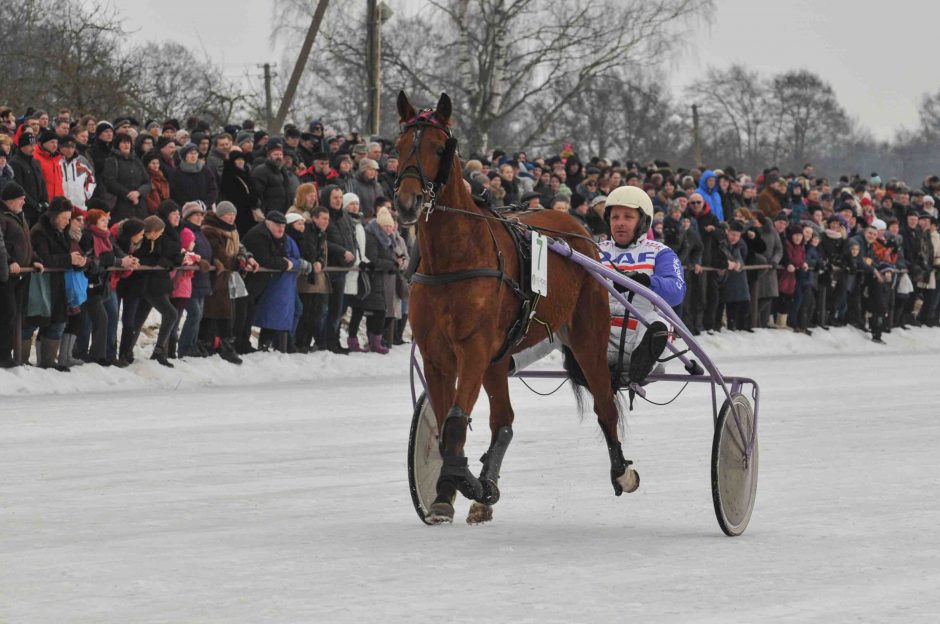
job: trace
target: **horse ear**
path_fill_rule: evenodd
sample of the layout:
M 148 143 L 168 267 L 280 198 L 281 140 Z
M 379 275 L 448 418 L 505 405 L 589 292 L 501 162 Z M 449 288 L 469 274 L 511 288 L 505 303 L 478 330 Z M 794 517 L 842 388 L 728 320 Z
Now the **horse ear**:
M 400 90 L 397 100 L 397 109 L 400 116 L 400 120 L 402 123 L 412 120 L 416 115 L 416 111 L 408 99 L 403 90 Z
M 435 115 L 446 125 L 449 123 L 452 112 L 452 105 L 451 100 L 446 93 L 442 93 L 436 106 L 435 111 Z

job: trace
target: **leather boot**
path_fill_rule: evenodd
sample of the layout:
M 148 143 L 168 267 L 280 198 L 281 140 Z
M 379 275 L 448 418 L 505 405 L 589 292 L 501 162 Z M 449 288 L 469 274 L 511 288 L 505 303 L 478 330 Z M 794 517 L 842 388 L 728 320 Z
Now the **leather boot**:
M 237 354 L 233 344 L 233 339 L 230 338 L 221 340 L 218 351 L 219 354 L 222 359 L 228 362 L 238 365 L 242 364 L 243 360 Z
M 156 361 L 162 365 L 169 368 L 173 368 L 175 366 L 168 361 L 166 349 L 157 345 L 154 349 L 150 359 Z
M 137 338 L 137 333 L 132 329 L 123 329 L 121 335 L 119 345 L 119 361 L 125 364 L 125 366 L 133 363 L 134 359 L 133 351 Z
M 386 348 L 391 349 L 394 343 L 395 323 L 394 317 L 385 319 L 382 337 L 382 343 Z
M 389 349 L 382 344 L 382 334 L 373 334 L 369 333 L 369 345 L 370 349 L 373 353 L 386 354 L 389 352 Z
M 168 341 L 166 352 L 168 359 L 178 359 L 177 350 L 178 336 L 172 333 Z
M 406 344 L 408 341 L 404 340 L 403 334 L 408 321 L 408 314 L 403 314 L 401 319 L 398 319 L 395 326 L 394 345 L 398 346 Z

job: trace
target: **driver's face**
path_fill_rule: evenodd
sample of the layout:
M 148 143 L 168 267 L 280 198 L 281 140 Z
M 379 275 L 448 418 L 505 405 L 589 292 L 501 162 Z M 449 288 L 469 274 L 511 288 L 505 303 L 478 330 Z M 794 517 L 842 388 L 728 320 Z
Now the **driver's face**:
M 633 240 L 639 220 L 639 209 L 622 206 L 616 206 L 611 209 L 610 222 L 611 233 L 614 240 L 618 245 L 624 245 L 629 243 Z

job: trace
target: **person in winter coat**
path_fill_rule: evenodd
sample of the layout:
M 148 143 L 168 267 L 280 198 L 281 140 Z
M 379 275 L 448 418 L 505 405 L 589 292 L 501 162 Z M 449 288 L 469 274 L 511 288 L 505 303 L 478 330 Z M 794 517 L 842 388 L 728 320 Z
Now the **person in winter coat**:
M 13 170 L 9 163 L 9 155 L 0 147 L 0 191 L 9 183 L 15 181 L 15 175 Z
M 330 185 L 321 190 L 320 205 L 327 207 L 329 212 L 329 226 L 326 232 L 328 248 L 328 267 L 335 269 L 348 269 L 355 265 L 357 248 L 354 223 L 349 215 L 344 209 L 344 193 L 338 186 Z M 345 298 L 345 289 L 348 272 L 340 270 L 335 270 L 329 274 L 330 294 L 326 320 L 324 321 L 323 332 L 328 349 L 337 354 L 348 354 L 349 350 L 339 344 L 339 332 L 340 320 L 346 307 Z
M 354 193 L 359 199 L 359 211 L 365 218 L 370 219 L 374 216 L 375 199 L 383 196 L 384 192 L 377 179 L 379 167 L 377 162 L 368 158 L 364 158 L 359 161 L 359 169 L 355 176 L 348 182 L 347 193 Z
M 820 247 L 821 257 L 825 259 L 825 272 L 820 274 L 818 287 L 819 303 L 817 307 L 818 323 L 825 330 L 830 324 L 840 326 L 844 324 L 847 276 L 845 262 L 848 251 L 845 230 L 838 215 L 831 215 L 826 221 L 826 228 L 823 232 Z
M 260 206 L 260 200 L 256 194 L 247 161 L 248 155 L 244 154 L 241 150 L 233 149 L 224 163 L 220 185 L 220 198 L 233 204 L 237 211 L 236 226 L 240 236 L 244 236 L 249 230 L 264 219 L 264 214 Z
M 62 156 L 60 163 L 62 171 L 62 182 L 63 194 L 70 199 L 75 207 L 86 209 L 87 201 L 92 198 L 97 185 L 93 168 L 89 161 L 77 151 L 75 137 L 67 136 L 59 141 L 59 151 Z
M 720 221 L 725 221 L 725 214 L 723 209 L 721 197 L 718 186 L 718 179 L 713 170 L 705 170 L 700 178 L 698 187 L 696 190 L 705 200 L 710 208 L 711 213 Z
M 329 287 L 326 275 L 323 271 L 326 267 L 327 247 L 325 230 L 329 223 L 329 213 L 325 208 L 317 209 L 318 196 L 315 184 L 309 183 L 300 186 L 296 194 L 295 202 L 286 215 L 288 220 L 292 219 L 291 215 L 299 215 L 304 223 L 301 227 L 300 222 L 288 224 L 287 232 L 297 243 L 303 259 L 311 263 L 313 269 L 309 275 L 298 275 L 298 292 L 301 304 L 301 312 L 294 338 L 294 346 L 298 352 L 305 353 L 310 351 L 311 341 L 315 341 L 318 349 L 323 346 L 321 331 Z M 318 227 L 318 220 L 323 227 Z
M 88 297 L 84 308 L 91 321 L 91 339 L 89 351 L 89 360 L 103 366 L 118 365 L 119 361 L 109 350 L 109 316 L 117 313 L 117 305 L 111 306 L 112 293 L 111 284 L 111 274 L 103 270 L 96 275 L 89 276 Z M 123 253 L 109 229 L 110 214 L 100 209 L 91 209 L 86 213 L 85 228 L 92 237 L 92 254 L 102 269 L 119 267 L 129 271 L 140 266 L 137 258 Z M 116 319 L 114 323 L 115 329 L 117 324 Z
M 133 153 L 133 140 L 126 132 L 116 135 L 114 152 L 105 160 L 102 181 L 112 203 L 112 222 L 118 223 L 123 220 L 131 217 L 142 219 L 147 216 L 146 198 L 151 189 L 149 176 L 142 163 Z
M 727 237 L 719 219 L 711 212 L 711 208 L 702 195 L 696 192 L 689 197 L 687 214 L 695 223 L 703 244 L 702 266 L 718 270 L 728 269 L 732 260 L 727 248 Z M 718 314 L 720 299 L 720 277 L 718 271 L 706 271 L 700 279 L 704 282 L 704 307 L 701 311 L 703 329 L 707 332 L 720 331 L 720 321 Z M 692 314 L 698 314 L 699 310 L 695 309 Z
M 215 174 L 205 166 L 205 162 L 199 160 L 199 153 L 196 145 L 191 143 L 180 149 L 180 166 L 171 172 L 169 179 L 171 198 L 181 206 L 191 201 L 200 201 L 208 208 L 213 207 L 217 200 L 218 194 Z
M 721 281 L 721 300 L 725 304 L 727 316 L 727 326 L 730 331 L 745 330 L 750 331 L 749 313 L 750 291 L 744 267 L 746 258 L 748 254 L 747 245 L 743 239 L 747 227 L 740 221 L 734 219 L 729 226 L 727 233 L 728 249 L 731 259 Z
M 149 214 L 156 214 L 159 205 L 171 197 L 169 182 L 165 176 L 160 164 L 160 156 L 158 152 L 152 151 L 144 155 L 143 162 L 149 176 L 151 189 L 146 198 L 147 210 Z
M 36 224 L 49 199 L 41 166 L 33 157 L 34 152 L 37 148 L 34 135 L 25 131 L 20 137 L 17 144 L 19 148 L 10 160 L 10 165 L 14 172 L 15 179 L 25 192 L 26 202 L 24 206 L 24 215 L 30 227 Z
M 288 345 L 288 333 L 293 326 L 296 291 L 296 275 L 289 272 L 300 264 L 299 250 L 290 238 L 286 236 L 286 216 L 278 211 L 271 211 L 266 216 L 266 220 L 248 232 L 244 240 L 245 247 L 254 257 L 261 268 L 273 270 L 277 273 L 258 272 L 248 276 L 245 283 L 248 294 L 248 330 L 253 325 L 268 330 L 258 339 L 261 348 L 276 343 L 277 348 L 286 352 Z M 243 341 L 242 350 L 246 352 L 250 334 L 242 328 L 237 337 Z M 269 288 L 271 293 L 265 298 Z M 284 332 L 279 334 L 271 332 Z
M 113 146 L 114 130 L 112 124 L 106 121 L 100 121 L 95 128 L 95 135 L 93 144 L 87 148 L 87 156 L 93 166 L 95 173 L 100 178 L 104 171 L 106 159 L 111 156 Z M 99 194 L 105 191 L 104 187 L 99 187 Z
M 778 174 L 773 173 L 769 175 L 767 186 L 758 194 L 758 208 L 763 215 L 769 219 L 774 219 L 787 206 L 786 195 L 786 181 L 780 178 Z
M 130 252 L 138 258 L 142 267 L 152 267 L 162 269 L 143 272 L 121 281 L 120 293 L 124 301 L 122 319 L 124 326 L 120 345 L 121 359 L 128 363 L 133 362 L 133 348 L 152 307 L 161 314 L 160 328 L 151 358 L 166 367 L 174 367 L 167 359 L 168 344 L 178 318 L 177 310 L 170 300 L 173 284 L 169 271 L 178 265 L 182 255 L 180 245 L 164 234 L 168 224 L 156 215 L 152 215 L 144 219 L 144 235 L 139 247 Z
M 72 204 L 67 198 L 57 196 L 30 232 L 32 245 L 41 263 L 47 268 L 67 269 L 84 267 L 88 259 L 81 253 L 71 248 L 70 239 L 66 233 L 72 214 Z M 48 278 L 51 297 L 51 311 L 49 316 L 38 317 L 34 316 L 25 318 L 22 336 L 25 349 L 38 327 L 37 344 L 37 365 L 41 368 L 55 368 L 66 372 L 68 368 L 57 364 L 60 346 L 68 318 L 68 307 L 66 296 L 65 272 L 50 273 Z
M 773 304 L 779 295 L 777 272 L 775 268 L 759 269 L 754 289 L 754 296 L 757 300 L 757 311 L 755 321 L 758 327 L 764 328 L 768 327 Z M 765 245 L 765 251 L 759 257 L 755 257 L 755 263 L 769 265 L 774 268 L 780 264 L 783 254 L 783 241 L 777 232 L 771 219 L 758 210 L 755 214 L 756 230 Z
M 284 151 L 283 144 L 278 140 L 272 139 L 265 146 L 266 157 L 262 162 L 253 164 L 251 172 L 251 178 L 254 191 L 260 202 L 261 209 L 265 215 L 273 210 L 283 214 L 289 208 L 292 196 L 289 192 L 289 180 L 283 166 L 284 158 Z
M 65 195 L 63 187 L 63 176 L 61 162 L 62 157 L 58 150 L 59 146 L 59 139 L 53 130 L 43 130 L 40 134 L 33 155 L 34 159 L 40 166 L 47 193 L 46 201 L 51 201 L 52 198 Z
M 212 261 L 215 268 L 212 284 L 212 293 L 205 300 L 203 311 L 203 332 L 208 340 L 208 351 L 215 351 L 214 345 L 218 342 L 218 353 L 224 359 L 234 364 L 241 364 L 242 360 L 236 352 L 234 327 L 243 325 L 247 312 L 247 294 L 240 270 L 254 271 L 258 265 L 241 242 L 236 224 L 237 210 L 231 202 L 221 201 L 213 211 L 207 213 L 203 222 L 202 230 L 212 249 Z
M 182 227 L 179 232 L 182 257 L 180 268 L 172 272 L 173 288 L 169 299 L 176 309 L 178 317 L 176 325 L 173 329 L 167 347 L 167 358 L 172 359 L 177 359 L 178 330 L 179 324 L 192 296 L 194 271 L 184 267 L 191 267 L 203 261 L 194 251 L 196 239 L 192 230 Z
M 382 341 L 385 328 L 385 317 L 387 309 L 386 294 L 386 276 L 393 276 L 399 268 L 399 264 L 395 256 L 393 235 L 395 227 L 387 208 L 383 208 L 381 215 L 381 224 L 379 218 L 371 220 L 364 228 L 365 240 L 365 278 L 369 280 L 370 287 L 367 292 L 359 292 L 352 301 L 353 313 L 350 320 L 349 336 L 350 350 L 353 351 L 354 342 L 359 343 L 356 337 L 360 320 L 365 316 L 368 341 L 368 348 L 359 350 L 382 354 L 388 353 L 389 349 Z
M 0 231 L 3 235 L 3 244 L 6 251 L 9 276 L 6 281 L 0 283 L 0 294 L 9 306 L 12 299 L 14 312 L 13 324 L 0 329 L 0 361 L 9 362 L 14 343 L 13 334 L 25 315 L 31 275 L 21 270 L 30 267 L 38 271 L 43 271 L 43 265 L 33 247 L 32 239 L 23 209 L 26 204 L 26 193 L 20 185 L 12 181 L 0 190 Z M 16 355 L 16 365 L 25 364 L 29 354 L 27 349 Z
M 777 325 L 797 327 L 799 322 L 799 307 L 802 302 L 801 279 L 805 282 L 805 277 L 800 278 L 809 270 L 806 260 L 806 249 L 804 243 L 802 227 L 794 223 L 787 228 L 787 238 L 784 244 L 784 254 L 780 264 L 784 267 L 778 270 L 779 289 L 781 302 L 787 311 L 783 316 L 783 321 Z
M 199 348 L 198 339 L 203 313 L 205 299 L 212 293 L 211 277 L 208 271 L 213 260 L 212 247 L 202 230 L 202 226 L 207 210 L 200 202 L 189 202 L 182 207 L 182 217 L 181 244 L 185 244 L 184 234 L 189 233 L 193 239 L 192 253 L 199 257 L 197 263 L 200 267 L 198 271 L 190 271 L 192 275 L 190 296 L 185 306 L 186 318 L 179 333 L 178 348 L 179 357 L 205 357 L 209 355 L 208 351 Z
M 355 265 L 359 266 L 360 272 L 347 272 L 344 286 L 345 292 L 345 301 L 344 305 L 348 304 L 351 309 L 351 314 L 348 329 L 348 347 L 350 352 L 365 352 L 368 348 L 361 347 L 358 338 L 358 329 L 365 312 L 362 302 L 365 296 L 371 288 L 371 279 L 368 273 L 370 269 L 369 259 L 366 250 L 366 236 L 358 198 L 354 193 L 345 193 L 343 197 L 343 211 L 350 219 L 353 225 Z M 340 312 L 341 316 L 345 310 Z

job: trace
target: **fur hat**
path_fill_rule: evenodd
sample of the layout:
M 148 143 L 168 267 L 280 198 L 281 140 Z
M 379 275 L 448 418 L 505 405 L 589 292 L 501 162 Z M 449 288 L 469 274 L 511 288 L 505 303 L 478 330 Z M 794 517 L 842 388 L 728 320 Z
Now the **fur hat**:
M 203 203 L 198 201 L 191 201 L 184 204 L 182 208 L 182 218 L 185 220 L 195 213 L 206 214 L 206 209 Z
M 369 158 L 360 159 L 358 167 L 360 171 L 370 170 L 378 170 L 379 166 L 376 161 Z
M 143 220 L 144 230 L 145 233 L 155 232 L 164 230 L 166 226 L 164 222 L 157 215 L 150 215 Z

